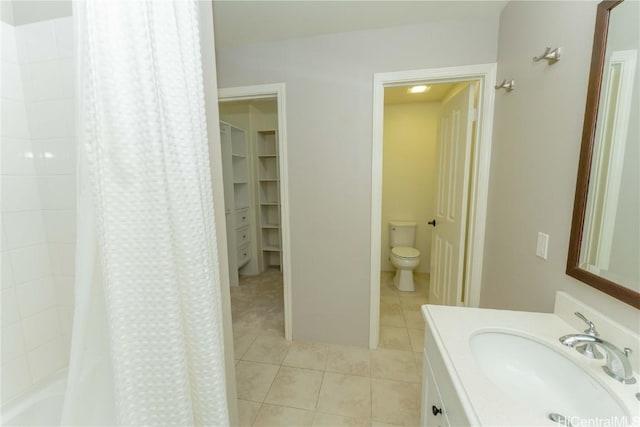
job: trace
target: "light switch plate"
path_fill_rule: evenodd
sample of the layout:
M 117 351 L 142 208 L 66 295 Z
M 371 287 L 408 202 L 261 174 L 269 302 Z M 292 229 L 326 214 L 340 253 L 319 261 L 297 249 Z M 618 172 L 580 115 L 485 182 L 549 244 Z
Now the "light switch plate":
M 546 260 L 547 259 L 548 247 L 549 235 L 541 232 L 538 233 L 538 234 L 536 250 L 536 255 L 541 258 Z

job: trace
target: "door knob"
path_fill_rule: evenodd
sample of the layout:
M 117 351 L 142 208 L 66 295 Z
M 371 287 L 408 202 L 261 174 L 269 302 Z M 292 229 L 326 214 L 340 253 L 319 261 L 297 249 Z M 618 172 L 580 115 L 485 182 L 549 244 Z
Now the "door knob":
M 428 224 L 434 226 L 435 228 L 436 224 L 436 219 L 432 219 L 434 220 L 428 222 Z

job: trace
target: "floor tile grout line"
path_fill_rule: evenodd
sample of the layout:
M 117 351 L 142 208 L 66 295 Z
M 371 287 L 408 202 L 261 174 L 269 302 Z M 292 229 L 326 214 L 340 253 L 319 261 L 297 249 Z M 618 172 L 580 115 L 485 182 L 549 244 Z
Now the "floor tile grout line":
M 250 348 L 253 344 L 258 336 L 258 334 L 256 334 L 251 341 L 251 342 L 247 347 L 238 360 L 243 360 L 242 357 L 248 352 Z
M 282 365 L 280 365 L 276 374 L 270 384 L 269 388 L 262 401 L 263 406 L 266 402 L 267 404 L 266 400 L 270 393 L 277 378 L 281 368 L 282 368 Z
M 271 403 L 265 402 L 261 404 L 262 406 L 266 405 L 271 406 L 275 406 L 283 408 L 292 409 L 301 411 L 312 412 L 316 413 L 316 409 L 310 409 L 295 407 L 277 403 Z
M 377 377 L 371 377 L 371 380 L 380 380 L 398 383 L 407 384 L 420 384 L 422 380 L 414 381 L 409 381 L 395 378 Z
M 327 344 L 325 347 L 325 351 L 326 351 L 324 363 L 323 372 L 326 372 L 326 370 L 329 358 L 330 352 L 331 350 L 329 345 Z M 323 373 L 323 377 L 324 379 L 324 375 Z
M 260 403 L 260 407 L 259 407 L 253 420 L 251 423 L 251 426 L 255 426 L 255 424 L 257 420 L 261 410 L 264 405 L 264 403 Z
M 316 400 L 315 409 L 317 412 L 319 409 L 319 407 L 318 407 L 324 383 L 326 371 L 323 371 L 320 387 L 318 391 L 318 396 Z
M 373 373 L 371 369 L 370 372 L 370 382 L 369 380 L 370 388 L 370 402 L 371 406 L 370 411 L 370 417 L 371 423 L 372 425 L 374 420 L 373 415 L 373 410 L 374 406 L 373 401 Z
M 396 378 L 391 379 L 383 378 L 375 378 L 372 371 L 371 390 L 372 411 L 371 418 L 372 422 L 375 421 L 373 414 L 373 381 L 374 379 L 386 381 L 397 382 L 408 384 L 417 384 L 421 389 L 422 378 L 418 370 L 418 362 L 415 357 L 416 349 L 409 330 L 416 330 L 424 334 L 424 329 L 418 328 L 409 328 L 410 323 L 408 317 L 410 312 L 420 312 L 419 307 L 417 310 L 410 308 L 410 301 L 402 301 L 403 294 L 394 289 L 393 298 L 398 302 L 404 323 L 404 327 L 394 326 L 388 326 L 400 329 L 404 329 L 409 341 L 409 349 L 403 350 L 397 350 L 409 352 L 411 353 L 411 364 L 412 364 L 417 377 L 417 381 L 403 381 Z M 381 310 L 380 317 L 382 318 L 382 291 L 381 289 Z M 428 298 L 428 295 L 417 294 L 418 297 L 424 297 Z M 380 326 L 387 326 L 382 324 L 382 319 L 380 320 Z M 406 421 L 401 424 L 407 425 Z M 381 288 L 384 286 L 381 282 Z M 378 347 L 384 349 L 384 347 L 380 346 Z
M 306 367 L 300 367 L 292 366 L 291 368 L 322 372 L 322 378 L 318 392 L 314 409 L 305 409 L 279 404 L 270 404 L 265 401 L 272 392 L 276 379 L 286 365 L 284 363 L 291 349 L 290 346 L 279 364 L 260 361 L 256 361 L 243 359 L 248 351 L 258 337 L 264 335 L 272 335 L 274 333 L 251 326 L 247 326 L 248 329 L 257 329 L 261 331 L 253 338 L 246 351 L 239 359 L 244 362 L 256 363 L 264 365 L 278 366 L 278 369 L 270 385 L 262 402 L 256 402 L 259 406 L 257 415 L 266 405 L 280 406 L 286 408 L 295 409 L 319 413 L 323 413 L 342 417 L 358 419 L 358 417 L 347 417 L 341 414 L 324 411 L 319 409 L 319 405 L 322 389 L 325 384 L 326 373 L 332 373 L 335 371 L 327 370 L 329 358 L 331 354 L 331 347 L 327 346 L 322 370 Z M 398 302 L 405 325 L 397 328 L 404 329 L 409 339 L 410 349 L 399 350 L 407 353 L 411 353 L 411 360 L 418 378 L 418 381 L 412 381 L 400 380 L 396 378 L 375 378 L 372 369 L 372 360 L 373 352 L 369 351 L 369 364 L 368 375 L 360 375 L 350 372 L 342 372 L 336 371 L 335 373 L 340 375 L 357 377 L 362 378 L 369 378 L 371 409 L 369 422 L 374 422 L 373 411 L 373 381 L 382 381 L 401 384 L 420 386 L 421 377 L 417 371 L 419 352 L 415 352 L 408 330 L 421 331 L 424 329 L 416 328 L 409 328 L 407 321 L 407 313 L 414 311 L 409 307 L 414 303 L 409 300 L 401 300 L 399 292 L 395 291 L 391 297 Z M 407 424 L 409 420 L 404 420 L 400 424 Z

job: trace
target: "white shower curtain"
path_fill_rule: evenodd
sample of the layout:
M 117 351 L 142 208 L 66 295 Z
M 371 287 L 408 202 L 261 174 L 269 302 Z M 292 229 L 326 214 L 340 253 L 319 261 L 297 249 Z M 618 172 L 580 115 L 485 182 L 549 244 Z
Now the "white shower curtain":
M 78 65 L 78 115 L 79 195 L 76 282 L 76 305 L 69 377 L 62 425 L 228 425 L 219 283 L 201 65 L 197 2 L 192 0 L 118 1 L 89 0 L 74 3 Z

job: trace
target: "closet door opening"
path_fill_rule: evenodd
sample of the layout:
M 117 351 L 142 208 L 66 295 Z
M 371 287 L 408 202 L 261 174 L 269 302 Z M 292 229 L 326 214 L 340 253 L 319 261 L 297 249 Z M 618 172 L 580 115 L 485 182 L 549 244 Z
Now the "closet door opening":
M 219 107 L 226 224 L 227 228 L 227 247 L 229 258 L 231 305 L 236 359 L 240 359 L 262 340 L 280 336 L 290 341 L 292 337 L 288 256 L 288 231 L 286 165 L 286 133 L 284 129 L 284 111 L 279 91 L 261 95 L 257 93 L 240 95 L 248 89 L 220 89 Z

